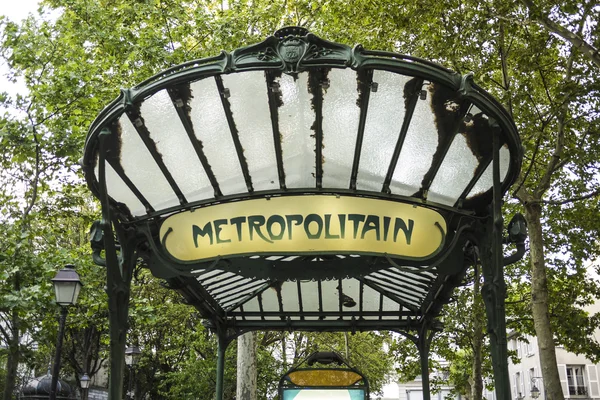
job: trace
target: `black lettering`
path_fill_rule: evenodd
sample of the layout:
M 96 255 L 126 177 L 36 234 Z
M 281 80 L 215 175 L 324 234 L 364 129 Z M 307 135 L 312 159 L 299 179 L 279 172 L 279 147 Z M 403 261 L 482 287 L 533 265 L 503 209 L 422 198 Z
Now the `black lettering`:
M 353 238 L 356 239 L 357 237 L 360 222 L 363 222 L 365 219 L 365 215 L 361 214 L 348 214 L 348 220 L 353 222 Z
M 248 222 L 250 230 L 250 240 L 253 241 L 253 234 L 256 230 L 257 235 L 266 242 L 274 243 L 264 235 L 261 229 L 261 226 L 265 225 L 265 217 L 260 215 L 252 215 L 248 217 Z
M 330 232 L 330 226 L 331 214 L 325 214 L 325 239 L 339 239 L 340 237 L 340 235 L 332 235 Z
M 368 215 L 366 219 L 366 221 L 363 227 L 361 235 L 361 239 L 364 239 L 366 233 L 371 230 L 375 230 L 376 238 L 377 241 L 381 240 L 380 239 L 380 224 L 379 217 L 375 215 Z
M 383 240 L 387 242 L 389 230 L 391 219 L 392 218 L 385 216 L 387 217 L 383 217 L 384 221 L 384 235 Z
M 226 243 L 231 242 L 231 239 L 221 239 L 220 235 L 221 231 L 222 230 L 221 225 L 225 225 L 228 223 L 227 219 L 219 219 L 214 221 L 213 220 L 215 234 L 217 243 Z
M 303 216 L 301 215 L 296 214 L 292 215 L 286 215 L 286 219 L 288 232 L 288 239 L 292 241 L 292 221 L 293 223 L 294 221 L 296 226 L 301 225 L 303 221 Z
M 266 228 L 268 233 L 271 240 L 281 240 L 284 234 L 286 225 L 285 221 L 283 217 L 279 215 L 273 215 L 268 218 Z M 275 235 L 273 232 L 273 224 L 279 224 L 280 228 L 279 229 L 279 234 Z
M 323 227 L 323 220 L 320 215 L 314 214 L 308 214 L 304 220 L 304 229 L 306 234 L 309 239 L 319 239 L 322 233 Z M 317 233 L 313 234 L 310 231 L 309 227 L 311 222 L 316 222 L 318 227 Z
M 338 214 L 338 218 L 340 223 L 340 234 L 342 239 L 345 239 L 345 229 L 346 215 L 344 214 Z
M 209 221 L 204 227 L 205 228 L 200 228 L 199 226 L 195 225 L 192 226 L 192 231 L 194 244 L 197 249 L 198 245 L 198 236 L 202 236 L 203 237 L 207 235 L 209 236 L 211 246 L 213 243 L 213 232 L 212 225 Z
M 409 221 L 408 228 L 404 220 L 400 218 L 396 218 L 395 220 L 394 233 L 394 242 L 398 241 L 397 240 L 397 236 L 400 229 L 404 232 L 406 238 L 406 242 L 409 246 L 411 243 L 411 239 L 414 226 L 414 221 L 411 219 L 407 220 Z
M 230 219 L 230 224 L 235 225 L 236 227 L 238 237 L 238 241 L 241 242 L 242 240 L 242 224 L 247 222 L 246 221 L 246 217 L 242 216 L 243 217 L 237 217 Z

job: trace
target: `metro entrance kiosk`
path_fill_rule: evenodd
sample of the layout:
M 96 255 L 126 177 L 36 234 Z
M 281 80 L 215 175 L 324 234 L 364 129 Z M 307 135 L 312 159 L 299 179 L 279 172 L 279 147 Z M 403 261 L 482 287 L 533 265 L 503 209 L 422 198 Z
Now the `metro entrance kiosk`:
M 502 198 L 519 173 L 523 153 L 515 125 L 500 104 L 471 80 L 431 62 L 398 54 L 349 47 L 321 39 L 300 27 L 283 28 L 259 44 L 173 67 L 126 91 L 106 107 L 92 125 L 85 145 L 84 170 L 89 187 L 102 203 L 102 220 L 94 224 L 91 235 L 95 262 L 106 266 L 111 343 L 110 400 L 121 399 L 131 275 L 139 259 L 198 310 L 218 337 L 217 399 L 222 399 L 225 348 L 238 335 L 255 330 L 356 331 L 389 330 L 399 332 L 412 340 L 420 351 L 425 399 L 429 399 L 428 356 L 432 336 L 442 325 L 435 319 L 468 269 L 481 264 L 497 398 L 510 399 L 506 346 L 503 266 L 522 258 L 526 231 L 522 217 L 511 221 L 508 238 L 503 237 Z M 514 243 L 517 250 L 507 257 L 503 256 L 503 243 Z

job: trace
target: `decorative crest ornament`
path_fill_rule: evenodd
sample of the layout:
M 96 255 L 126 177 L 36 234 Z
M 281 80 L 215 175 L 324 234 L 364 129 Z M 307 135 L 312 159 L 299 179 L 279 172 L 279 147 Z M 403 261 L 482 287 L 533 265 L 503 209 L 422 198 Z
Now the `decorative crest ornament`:
M 333 64 L 342 67 L 352 65 L 353 55 L 351 48 L 347 46 L 323 40 L 302 27 L 287 27 L 279 30 L 272 36 L 260 43 L 237 50 L 232 54 L 234 70 L 240 70 L 254 67 L 259 64 L 263 66 L 267 63 L 273 63 L 273 67 L 281 69 L 288 74 L 296 74 L 305 70 L 310 67 L 318 66 L 322 64 L 330 66 Z

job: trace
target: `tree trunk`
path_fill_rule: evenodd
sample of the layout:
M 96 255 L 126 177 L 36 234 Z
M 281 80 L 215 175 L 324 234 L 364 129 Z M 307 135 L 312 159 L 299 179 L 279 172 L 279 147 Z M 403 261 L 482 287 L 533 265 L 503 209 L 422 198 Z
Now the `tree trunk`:
M 17 370 L 20 359 L 19 344 L 20 335 L 19 334 L 19 326 L 20 318 L 17 310 L 13 310 L 11 313 L 11 333 L 12 335 L 8 344 L 8 354 L 6 364 L 6 374 L 4 391 L 3 396 L 3 400 L 12 400 L 14 391 L 16 386 L 17 374 Z
M 256 400 L 257 378 L 256 351 L 255 337 L 253 331 L 240 336 L 237 340 L 237 381 L 236 400 Z
M 562 389 L 559 376 L 554 343 L 554 336 L 550 323 L 547 280 L 545 265 L 543 236 L 541 218 L 541 207 L 539 203 L 526 203 L 525 208 L 525 217 L 528 225 L 530 248 L 532 282 L 531 291 L 531 302 L 534 324 L 540 355 L 540 361 L 544 386 L 547 400 L 564 400 Z
M 485 306 L 483 303 L 480 290 L 481 284 L 480 279 L 479 268 L 476 266 L 473 293 L 473 308 L 472 312 L 473 324 L 473 353 L 472 376 L 473 384 L 471 388 L 471 400 L 482 400 L 483 394 L 483 382 L 482 371 L 483 355 L 482 351 L 484 336 L 483 330 L 485 314 Z

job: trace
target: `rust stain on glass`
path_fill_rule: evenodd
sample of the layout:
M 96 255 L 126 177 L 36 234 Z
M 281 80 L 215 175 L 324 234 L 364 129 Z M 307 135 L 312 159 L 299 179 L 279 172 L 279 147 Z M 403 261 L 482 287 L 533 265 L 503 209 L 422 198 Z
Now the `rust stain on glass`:
M 430 103 L 438 136 L 438 143 L 429 168 L 423 178 L 420 189 L 413 196 L 419 198 L 425 198 L 425 194 L 429 188 L 458 130 L 467 106 L 464 100 L 461 100 L 458 92 L 438 83 L 429 83 L 427 90 L 431 99 Z
M 330 83 L 327 76 L 330 70 L 327 68 L 317 68 L 319 69 L 310 70 L 308 80 L 308 91 L 312 96 L 311 103 L 311 107 L 315 114 L 315 120 L 310 129 L 315 133 L 310 136 L 316 139 L 315 148 L 316 180 L 316 187 L 321 189 L 322 185 L 323 168 L 324 160 L 322 152 L 323 148 L 323 132 L 322 128 L 323 116 L 323 97 Z
M 279 109 L 284 105 L 282 92 L 278 80 L 281 76 L 281 71 L 271 72 L 273 71 L 265 71 L 265 75 L 271 122 L 273 133 L 273 140 L 275 151 L 278 174 L 280 189 L 286 189 L 285 169 L 283 162 L 283 150 L 282 152 L 283 135 L 280 130 L 279 121 Z

